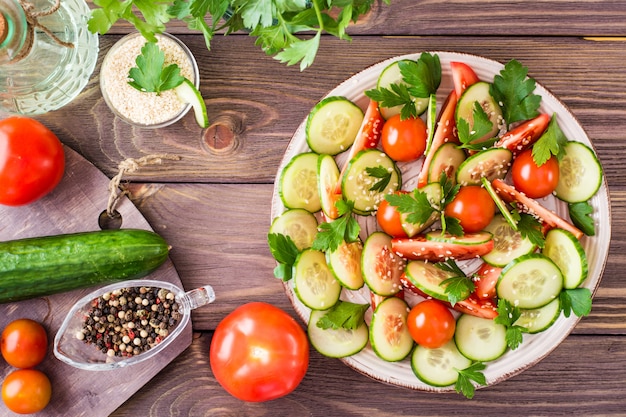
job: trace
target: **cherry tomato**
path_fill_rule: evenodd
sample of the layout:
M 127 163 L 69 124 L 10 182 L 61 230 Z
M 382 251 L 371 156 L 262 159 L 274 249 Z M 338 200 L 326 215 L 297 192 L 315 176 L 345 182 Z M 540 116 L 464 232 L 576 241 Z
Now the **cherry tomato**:
M 31 368 L 42 362 L 47 353 L 48 341 L 47 333 L 44 327 L 39 323 L 30 319 L 17 319 L 8 324 L 3 331 L 0 340 L 0 351 L 7 363 L 17 368 Z
M 381 142 L 384 152 L 395 161 L 406 162 L 415 160 L 424 154 L 427 138 L 427 129 L 426 125 L 420 117 L 401 120 L 400 115 L 395 115 L 388 119 L 383 126 L 381 138 Z
M 258 402 L 271 400 L 287 395 L 297 387 L 306 373 L 309 361 L 309 342 L 306 334 L 300 325 L 285 311 L 270 304 L 259 302 L 252 302 L 238 307 L 221 321 L 214 332 L 210 348 L 210 364 L 217 381 L 233 396 L 245 401 Z
M 51 399 L 51 384 L 49 379 L 43 372 L 33 369 L 20 369 L 12 372 L 6 377 L 2 385 L 2 397 L 5 404 L 11 411 L 21 414 L 29 414 L 38 412 L 44 409 Z
M 454 335 L 456 324 L 455 318 L 449 309 L 444 305 L 438 301 L 433 299 L 427 299 L 415 305 L 409 313 L 407 320 L 408 329 L 412 337 L 416 343 L 424 347 L 431 348 L 438 348 L 451 340 Z
M 532 148 L 524 151 L 517 156 L 514 160 L 511 167 L 512 180 L 516 189 L 531 198 L 541 198 L 549 195 L 555 190 L 559 180 L 559 167 L 557 158 L 553 155 L 543 164 L 539 167 L 535 162 L 532 153 Z
M 31 118 L 14 116 L 0 121 L 0 204 L 14 206 L 29 204 L 44 196 L 54 189 L 62 179 L 65 167 L 65 159 L 63 147 L 57 136 L 41 123 Z
M 454 198 L 446 207 L 444 211 L 446 216 L 457 218 L 465 233 L 474 233 L 483 230 L 491 221 L 495 213 L 495 203 L 487 191 L 480 186 L 473 185 L 461 186 L 458 192 Z
M 383 231 L 387 234 L 393 237 L 406 237 L 407 235 L 402 225 L 401 213 L 398 211 L 396 206 L 391 206 L 386 199 L 383 199 L 379 205 L 376 214 L 377 221 Z

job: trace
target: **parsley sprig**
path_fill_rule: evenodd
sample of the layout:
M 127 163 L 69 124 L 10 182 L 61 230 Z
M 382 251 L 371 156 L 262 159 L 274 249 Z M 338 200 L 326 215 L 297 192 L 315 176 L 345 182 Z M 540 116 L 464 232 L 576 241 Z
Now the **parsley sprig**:
M 275 277 L 283 280 L 284 281 L 289 281 L 292 277 L 292 268 L 299 254 L 299 250 L 296 245 L 290 237 L 286 235 L 276 233 L 268 234 L 268 244 L 272 255 L 278 264 L 274 270 Z
M 560 128 L 555 115 L 553 115 L 546 130 L 533 146 L 532 149 L 532 155 L 535 162 L 538 166 L 543 165 L 553 154 L 560 160 L 564 153 L 564 147 L 568 140 Z
M 397 207 L 398 211 L 407 215 L 405 221 L 412 224 L 421 225 L 425 224 L 431 217 L 435 213 L 437 213 L 441 221 L 442 234 L 446 232 L 456 236 L 463 236 L 463 230 L 458 219 L 451 217 L 445 216 L 444 208 L 454 199 L 461 185 L 454 184 L 442 171 L 439 182 L 442 188 L 442 195 L 440 201 L 433 202 L 429 198 L 427 194 L 419 189 L 415 189 L 412 193 L 389 194 L 384 197 L 390 205 Z
M 263 0 L 182 0 L 160 1 L 130 0 L 94 0 L 95 7 L 91 12 L 88 27 L 92 33 L 106 34 L 118 20 L 125 20 L 130 23 L 150 41 L 155 41 L 155 34 L 165 31 L 167 22 L 176 19 L 186 23 L 189 29 L 203 33 L 206 46 L 210 51 L 212 39 L 218 31 L 225 30 L 226 35 L 242 30 L 246 31 L 256 39 L 256 43 L 267 54 L 288 65 L 299 63 L 301 71 L 311 65 L 318 51 L 323 32 L 350 42 L 350 36 L 345 32 L 348 26 L 370 11 L 375 0 Z M 390 4 L 390 0 L 382 0 L 386 4 Z
M 340 200 L 335 203 L 338 210 L 339 217 L 332 221 L 319 224 L 319 230 L 313 243 L 311 248 L 325 252 L 329 251 L 331 252 L 336 250 L 342 242 L 350 243 L 355 241 L 359 238 L 360 227 L 358 222 L 352 215 L 354 207 L 354 203 L 350 201 Z
M 486 378 L 482 372 L 487 366 L 481 362 L 475 362 L 467 368 L 461 370 L 457 369 L 458 374 L 458 378 L 455 384 L 455 389 L 457 393 L 463 394 L 466 398 L 471 399 L 475 396 L 475 387 L 473 381 L 480 385 L 486 385 Z
M 364 315 L 369 307 L 369 304 L 358 304 L 345 301 L 339 301 L 332 307 L 316 322 L 316 326 L 322 329 L 340 329 L 355 330 L 364 323 Z
M 369 191 L 384 192 L 388 185 L 391 179 L 392 175 L 391 171 L 381 165 L 375 167 L 366 167 L 366 173 L 371 177 L 376 178 L 375 182 L 369 189 Z
M 515 324 L 517 320 L 521 317 L 521 311 L 518 307 L 514 306 L 507 300 L 500 298 L 497 307 L 498 315 L 494 320 L 495 323 L 501 324 L 506 327 L 506 333 L 505 337 L 508 347 L 512 350 L 516 349 L 523 342 L 523 333 L 526 329 L 523 327 Z
M 560 303 L 565 317 L 569 317 L 573 311 L 576 316 L 581 317 L 586 316 L 590 314 L 592 305 L 592 296 L 591 291 L 587 288 L 576 288 L 574 289 L 565 289 L 560 294 Z
M 568 209 L 570 217 L 575 226 L 579 228 L 585 235 L 590 236 L 595 236 L 595 224 L 593 219 L 591 216 L 594 211 L 593 207 L 587 202 L 579 202 L 577 203 L 572 203 L 568 205 Z
M 441 283 L 448 298 L 449 303 L 454 306 L 458 302 L 467 299 L 474 290 L 475 286 L 473 282 L 459 267 L 453 259 L 446 260 L 448 261 L 435 263 L 436 267 L 444 271 L 452 273 L 452 277 L 448 278 Z
M 400 116 L 402 120 L 418 116 L 418 110 L 415 103 L 417 98 L 427 98 L 436 92 L 441 82 L 441 66 L 439 58 L 436 54 L 432 55 L 426 52 L 421 54 L 417 61 L 409 60 L 402 60 L 397 63 L 402 76 L 402 82 L 394 83 L 387 87 L 378 88 L 365 91 L 365 95 L 374 101 L 378 102 L 380 106 L 389 108 L 398 106 L 402 106 Z
M 491 147 L 497 140 L 496 138 L 478 141 L 492 130 L 493 124 L 489 118 L 489 117 L 478 101 L 474 102 L 473 116 L 473 124 L 471 127 L 468 121 L 463 118 L 458 118 L 457 123 L 458 138 L 461 142 L 461 148 L 477 151 Z
M 155 42 L 148 42 L 141 48 L 141 54 L 135 59 L 136 67 L 130 68 L 129 77 L 131 78 L 130 85 L 140 91 L 147 92 L 153 92 L 158 94 L 164 91 L 172 89 L 183 83 L 184 77 L 180 75 L 180 69 L 177 64 L 172 64 L 165 66 L 165 55 Z

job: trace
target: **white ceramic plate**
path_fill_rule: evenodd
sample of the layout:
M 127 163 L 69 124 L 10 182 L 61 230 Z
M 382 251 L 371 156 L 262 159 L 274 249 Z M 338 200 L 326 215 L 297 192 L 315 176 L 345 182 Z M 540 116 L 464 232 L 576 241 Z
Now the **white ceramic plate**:
M 489 362 L 484 372 L 488 386 L 512 377 L 535 364 L 551 352 L 566 338 L 580 319 L 573 314 L 567 319 L 562 315 L 547 331 L 533 335 L 525 334 L 522 345 L 493 362 Z M 601 279 L 608 253 L 611 233 L 610 208 L 607 185 L 604 179 L 599 191 L 590 202 L 594 209 L 593 217 L 596 225 L 596 236 L 581 238 L 588 258 L 589 274 L 583 286 L 595 293 Z M 382 382 L 414 389 L 435 392 L 453 392 L 455 387 L 433 387 L 423 383 L 412 372 L 409 360 L 391 363 L 378 358 L 369 345 L 362 352 L 340 360 L 357 371 Z M 442 81 L 437 93 L 437 101 L 440 106 L 453 87 L 449 63 L 453 61 L 461 61 L 471 66 L 481 80 L 490 81 L 502 70 L 503 65 L 491 60 L 468 54 L 435 51 L 430 53 L 439 55 L 442 69 Z M 378 77 L 382 70 L 392 62 L 401 59 L 418 59 L 421 53 L 396 57 L 381 62 L 351 77 L 329 92 L 328 96 L 344 96 L 365 109 L 369 100 L 364 94 L 366 90 L 375 88 Z M 535 93 L 542 96 L 541 111 L 550 115 L 556 114 L 560 128 L 569 140 L 582 142 L 593 147 L 585 131 L 567 107 L 538 82 Z M 278 172 L 297 154 L 309 151 L 305 138 L 305 119 L 296 131 L 286 151 Z M 421 165 L 420 161 L 408 164 L 399 164 L 402 171 L 403 189 L 415 189 L 417 174 Z M 297 313 L 306 324 L 311 311 L 301 303 L 294 294 L 292 285 L 289 281 L 284 287 Z M 356 292 L 343 289 L 342 298 L 353 302 L 370 303 L 369 293 L 366 288 Z M 567 205 L 551 196 L 541 200 L 544 205 L 557 212 L 561 217 L 568 218 Z M 359 217 L 363 238 L 377 228 L 375 217 Z M 286 210 L 278 194 L 276 180 L 272 204 L 272 220 Z M 345 155 L 339 155 L 337 159 L 340 166 L 345 162 Z M 474 265 L 465 264 L 469 271 Z

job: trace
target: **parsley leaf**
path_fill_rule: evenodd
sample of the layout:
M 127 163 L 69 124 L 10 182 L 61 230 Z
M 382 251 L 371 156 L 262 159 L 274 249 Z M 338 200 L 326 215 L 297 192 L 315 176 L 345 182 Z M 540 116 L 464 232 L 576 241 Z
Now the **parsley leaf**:
M 349 243 L 357 240 L 359 236 L 360 228 L 359 224 L 352 214 L 354 206 L 353 202 L 340 200 L 335 204 L 338 209 L 339 217 L 331 222 L 321 223 L 319 227 L 319 231 L 312 245 L 313 249 L 324 251 L 335 251 L 343 241 Z
M 268 244 L 272 255 L 278 263 L 274 270 L 275 277 L 288 282 L 292 277 L 292 268 L 299 253 L 299 251 L 296 245 L 288 235 L 274 233 L 272 234 L 268 234 Z
M 316 326 L 322 329 L 340 329 L 355 330 L 364 323 L 364 315 L 369 307 L 369 304 L 357 304 L 344 301 L 340 301 L 332 307 L 316 322 Z
M 592 295 L 590 290 L 586 288 L 577 288 L 573 289 L 565 289 L 560 294 L 561 307 L 565 317 L 569 317 L 572 311 L 578 317 L 586 316 L 591 313 L 592 301 Z
M 165 56 L 164 52 L 160 49 L 156 43 L 148 42 L 141 48 L 141 54 L 137 56 L 136 61 L 137 66 L 130 69 L 129 76 L 132 80 L 128 83 L 139 91 L 160 93 L 167 90 L 172 89 L 183 83 L 184 79 L 180 74 L 180 68 L 175 63 L 164 67 Z
M 487 366 L 481 362 L 475 362 L 467 368 L 462 370 L 456 369 L 459 374 L 455 386 L 456 392 L 464 395 L 467 399 L 472 399 L 475 393 L 475 388 L 472 382 L 473 381 L 481 385 L 486 385 L 486 378 L 482 372 Z
M 489 91 L 496 102 L 501 103 L 504 119 L 509 126 L 516 122 L 530 119 L 538 116 L 541 96 L 534 94 L 536 83 L 534 79 L 527 77 L 528 69 L 519 62 L 515 60 L 510 60 L 495 78 Z
M 440 262 L 433 264 L 438 268 L 442 270 L 456 275 L 441 282 L 441 286 L 445 287 L 445 292 L 447 295 L 449 303 L 454 306 L 457 302 L 467 299 L 474 290 L 475 288 L 473 281 L 467 277 L 454 260 L 450 259 L 444 262 Z
M 415 102 L 417 98 L 426 98 L 435 93 L 441 82 L 441 67 L 438 55 L 432 55 L 428 53 L 422 53 L 417 61 L 407 60 L 398 61 L 398 67 L 402 76 L 402 82 L 392 83 L 388 88 L 383 87 L 365 91 L 365 95 L 371 99 L 379 103 L 380 106 L 389 108 L 399 106 L 403 106 L 400 113 L 402 121 L 412 117 L 418 117 L 418 111 Z
M 165 24 L 170 20 L 171 16 L 168 12 L 168 4 L 165 2 L 159 2 L 140 0 L 94 0 L 94 5 L 99 7 L 92 10 L 88 23 L 88 29 L 93 33 L 98 33 L 103 34 L 107 33 L 116 22 L 121 19 L 129 22 L 150 42 L 156 42 L 155 33 L 162 33 L 166 28 Z
M 551 118 L 550 122 L 546 130 L 533 146 L 532 151 L 533 159 L 538 166 L 543 165 L 553 154 L 560 160 L 564 152 L 563 149 L 568 140 L 558 125 L 555 113 Z
M 508 347 L 513 350 L 520 346 L 523 340 L 523 332 L 526 328 L 514 324 L 521 317 L 521 310 L 517 307 L 513 306 L 510 302 L 504 299 L 500 298 L 497 307 L 498 315 L 494 320 L 495 323 L 501 324 L 506 327 L 506 334 L 505 336 Z
M 594 221 L 591 215 L 593 212 L 593 207 L 587 202 L 579 202 L 577 203 L 573 203 L 568 205 L 569 215 L 571 219 L 575 226 L 579 228 L 585 235 L 590 236 L 595 236 L 595 226 Z
M 461 148 L 472 150 L 481 150 L 490 147 L 498 138 L 493 138 L 490 140 L 476 142 L 491 131 L 493 124 L 484 110 L 478 101 L 474 102 L 473 117 L 473 124 L 471 127 L 468 121 L 463 118 L 459 118 L 457 121 L 457 128 L 459 140 L 461 141 Z
M 370 176 L 377 179 L 373 185 L 368 189 L 371 191 L 384 192 L 390 181 L 392 176 L 390 171 L 381 165 L 377 167 L 366 167 L 366 173 Z
M 514 214 L 517 218 L 517 229 L 521 236 L 528 239 L 539 248 L 543 248 L 545 243 L 545 238 L 542 232 L 541 227 L 541 223 L 536 218 L 531 215 L 524 213 L 520 213 L 514 210 Z

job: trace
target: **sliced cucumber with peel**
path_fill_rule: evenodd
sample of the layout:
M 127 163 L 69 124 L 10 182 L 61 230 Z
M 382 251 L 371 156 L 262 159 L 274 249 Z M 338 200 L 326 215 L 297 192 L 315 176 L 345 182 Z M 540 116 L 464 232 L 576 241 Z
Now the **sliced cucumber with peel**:
M 492 125 L 491 130 L 480 138 L 476 139 L 473 143 L 478 143 L 495 137 L 498 133 L 503 122 L 502 110 L 499 105 L 490 93 L 490 88 L 491 84 L 483 81 L 480 81 L 469 86 L 461 95 L 458 100 L 455 114 L 455 118 L 458 127 L 460 119 L 464 119 L 469 125 L 470 131 L 473 131 L 474 121 L 474 112 L 475 104 L 477 101 L 488 117 Z
M 392 84 L 406 84 L 403 79 L 400 68 L 400 61 L 396 61 L 390 64 L 385 68 L 384 68 L 379 77 L 377 83 L 377 88 L 379 89 L 383 88 L 390 89 Z M 430 97 L 413 97 L 417 112 L 419 116 L 428 109 L 429 105 Z M 400 113 L 402 106 L 389 107 L 380 107 L 381 116 L 386 120 Z
M 372 348 L 376 355 L 386 361 L 391 362 L 401 361 L 409 355 L 414 345 L 413 339 L 408 329 L 407 320 L 408 314 L 410 309 L 407 303 L 403 299 L 396 297 L 389 297 L 382 301 L 377 307 L 372 316 L 370 327 L 370 341 Z
M 317 326 L 317 322 L 326 314 L 326 311 L 312 310 L 310 316 L 307 330 L 311 345 L 319 352 L 327 357 L 338 358 L 346 357 L 356 354 L 366 346 L 369 339 L 369 331 L 367 326 L 364 322 L 357 328 L 353 330 L 343 328 L 335 329 L 330 328 L 324 329 Z
M 311 247 L 314 240 L 317 234 L 318 221 L 314 215 L 306 210 L 302 209 L 288 209 L 273 220 L 269 230 L 269 234 L 281 234 L 290 237 L 296 246 L 300 251 Z
M 459 185 L 481 185 L 481 180 L 484 176 L 489 182 L 497 178 L 502 179 L 506 176 L 511 165 L 513 157 L 513 153 L 509 150 L 505 148 L 489 148 L 476 153 L 468 158 L 460 164 L 456 173 L 456 180 Z
M 506 331 L 506 326 L 497 323 L 492 319 L 479 317 L 467 314 L 463 314 L 457 319 L 454 339 L 459 350 L 464 356 L 471 360 L 485 362 L 495 360 L 504 354 L 507 350 Z
M 456 174 L 459 168 L 466 159 L 466 153 L 454 143 L 449 142 L 444 144 L 436 150 L 429 168 L 428 177 L 428 182 L 438 182 L 442 172 L 445 172 L 447 177 L 455 182 L 456 182 Z
M 319 192 L 321 208 L 324 214 L 330 219 L 336 219 L 338 216 L 338 210 L 335 204 L 342 197 L 340 193 L 335 192 L 338 182 L 339 182 L 340 172 L 336 162 L 333 156 L 327 154 L 323 154 L 318 157 L 317 169 Z
M 330 251 L 326 253 L 327 263 L 332 273 L 342 286 L 351 290 L 358 290 L 365 284 L 361 270 L 361 261 L 363 248 L 363 244 L 359 241 L 347 243 L 345 241 L 340 243 L 336 250 Z
M 364 244 L 361 259 L 361 269 L 364 281 L 370 290 L 375 294 L 382 296 L 391 296 L 399 292 L 402 288 L 401 278 L 404 268 L 404 261 L 392 251 L 391 240 L 390 236 L 382 232 L 374 232 L 369 235 Z
M 603 176 L 602 167 L 597 157 L 592 149 L 588 146 L 580 142 L 569 141 L 563 148 L 564 154 L 559 161 L 559 181 L 555 190 L 555 195 L 560 199 L 568 203 L 574 203 L 587 201 L 597 192 L 601 185 Z
M 344 97 L 338 96 L 331 96 L 323 99 L 310 112 L 306 122 L 305 133 L 307 143 L 311 150 L 317 153 L 322 154 L 336 155 L 346 150 L 352 145 L 355 140 L 364 118 L 363 110 L 351 101 Z
M 494 247 L 492 251 L 482 257 L 483 260 L 493 266 L 499 267 L 503 267 L 513 260 L 521 256 L 532 253 L 536 249 L 536 245 L 526 236 L 522 236 L 522 234 L 511 226 L 502 214 L 496 214 L 490 223 L 485 229 L 485 231 L 492 233 L 494 241 Z
M 433 298 L 443 301 L 449 301 L 448 295 L 442 283 L 448 279 L 459 275 L 453 272 L 441 269 L 434 265 L 433 263 L 419 260 L 413 260 L 407 263 L 405 271 L 406 279 L 421 292 Z
M 318 212 L 321 208 L 321 203 L 319 193 L 318 179 L 317 170 L 318 154 L 311 152 L 306 152 L 297 155 L 291 159 L 281 172 L 279 179 L 278 193 L 285 207 L 290 208 L 302 208 L 312 213 Z
M 185 78 L 181 84 L 174 89 L 177 96 L 182 102 L 191 104 L 196 121 L 201 128 L 205 128 L 209 126 L 208 112 L 207 111 L 206 105 L 198 88 L 189 80 Z
M 468 368 L 473 362 L 461 354 L 458 349 L 453 339 L 442 346 L 437 348 L 428 348 L 418 345 L 414 350 L 411 357 L 411 367 L 415 375 L 423 382 L 429 385 L 437 387 L 443 387 L 455 384 L 458 379 L 459 374 L 458 370 L 462 370 Z
M 558 298 L 544 306 L 536 309 L 521 310 L 521 316 L 512 324 L 524 328 L 524 332 L 532 334 L 541 332 L 552 326 L 559 317 L 561 312 L 560 299 Z
M 328 267 L 324 253 L 313 249 L 306 249 L 299 254 L 294 264 L 293 277 L 294 291 L 299 300 L 306 306 L 313 310 L 325 310 L 330 308 L 338 302 L 341 291 L 341 286 Z
M 559 268 L 563 274 L 564 278 L 564 288 L 569 289 L 577 288 L 587 277 L 588 273 L 588 264 L 585 251 L 579 240 L 570 232 L 563 229 L 555 228 L 547 232 L 544 247 L 542 253 L 553 261 Z
M 532 309 L 541 307 L 558 298 L 563 287 L 563 276 L 557 265 L 549 258 L 543 254 L 535 253 L 520 257 L 509 263 L 502 271 L 497 286 L 497 296 L 507 300 L 514 306 L 524 309 Z

